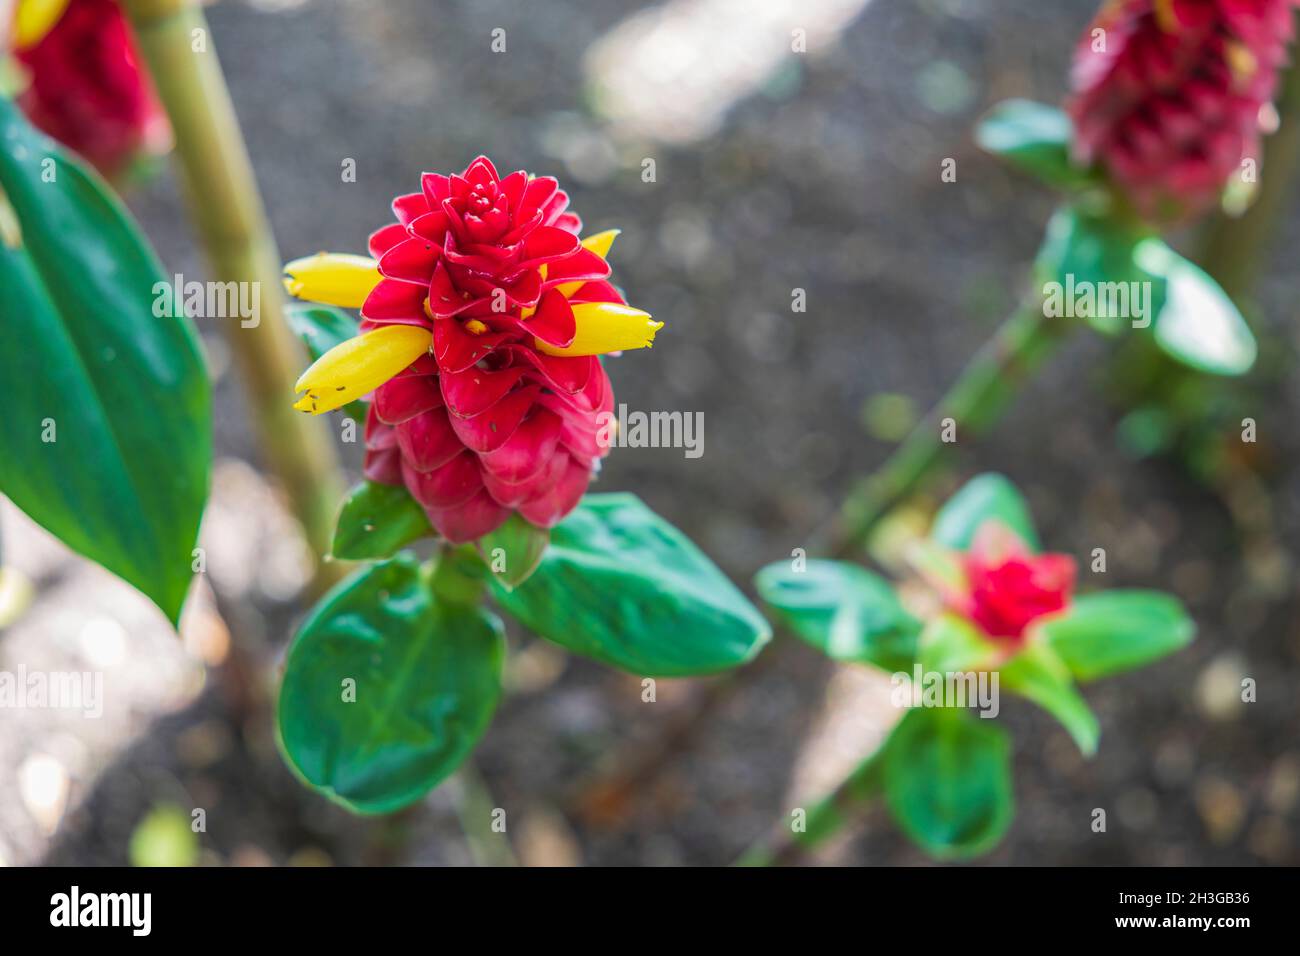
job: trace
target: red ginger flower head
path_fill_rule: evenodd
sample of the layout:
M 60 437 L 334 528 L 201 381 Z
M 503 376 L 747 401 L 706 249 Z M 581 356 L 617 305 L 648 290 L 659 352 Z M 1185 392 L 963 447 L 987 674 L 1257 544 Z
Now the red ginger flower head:
M 15 55 L 29 75 L 29 83 L 16 100 L 34 125 L 86 158 L 106 175 L 118 174 L 138 154 L 164 152 L 170 146 L 171 130 L 154 93 L 150 78 L 139 63 L 129 26 L 114 0 L 20 0 L 16 20 Z
M 1297 0 L 1109 0 L 1076 47 L 1072 83 L 1075 92 L 1068 106 L 1075 128 L 1075 158 L 1084 164 L 1099 163 L 1142 216 L 1159 223 L 1190 219 L 1214 204 L 1231 176 L 1240 173 L 1245 158 L 1257 158 L 1261 108 L 1271 100 L 1292 31 L 1292 10 Z
M 1062 611 L 1069 605 L 1074 585 L 1076 570 L 1074 558 L 1063 554 L 1033 554 L 1014 532 L 997 521 L 987 521 L 980 527 L 968 552 L 961 556 L 965 579 L 964 587 L 954 590 L 947 599 L 953 609 L 975 623 L 991 638 L 1020 643 L 1030 626 L 1040 618 Z
M 576 506 L 608 448 L 602 433 L 614 404 L 611 383 L 597 355 L 650 345 L 660 324 L 629 306 L 607 280 L 610 270 L 605 258 L 616 233 L 610 230 L 580 241 L 581 223 L 555 179 L 514 172 L 502 178 L 487 157 L 478 157 L 459 175 L 424 174 L 419 192 L 397 197 L 392 204 L 397 221 L 374 232 L 369 243 L 371 258 L 322 254 L 288 264 L 286 286 L 293 295 L 361 309 L 363 334 L 326 354 L 299 380 L 299 408 L 320 414 L 374 390 L 366 428 L 365 474 L 371 481 L 405 486 L 423 506 L 436 530 L 453 543 L 473 540 L 496 529 L 515 511 L 534 526 L 551 527 Z

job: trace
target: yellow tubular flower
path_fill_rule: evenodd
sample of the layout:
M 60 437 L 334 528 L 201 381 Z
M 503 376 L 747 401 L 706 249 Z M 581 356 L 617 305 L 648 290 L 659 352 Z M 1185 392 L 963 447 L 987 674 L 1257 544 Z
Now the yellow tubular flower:
M 376 261 L 367 257 L 348 254 L 320 253 L 316 255 L 292 261 L 284 267 L 284 284 L 287 292 L 297 298 L 345 308 L 360 308 L 370 293 L 381 280 Z
M 295 391 L 306 392 L 294 405 L 295 409 L 313 414 L 321 414 L 338 408 L 372 391 L 404 370 L 429 349 L 432 337 L 429 330 L 405 325 L 391 325 L 382 327 L 345 341 L 324 354 L 303 373 L 296 384 Z
M 580 242 L 583 247 L 599 256 L 603 259 L 607 258 L 615 238 L 620 234 L 621 230 L 611 229 L 593 235 Z M 584 284 L 583 280 L 563 284 L 557 287 L 566 298 L 570 297 Z
M 581 241 L 583 247 L 599 256 L 603 259 L 607 257 L 615 238 L 620 234 L 621 230 L 617 229 L 611 229 L 593 235 Z M 588 280 L 580 280 L 562 284 L 556 287 L 565 298 L 569 298 Z M 523 307 L 521 314 L 521 318 L 526 320 L 532 316 L 537 310 L 533 307 Z M 539 269 L 543 282 L 547 274 L 547 267 L 544 263 Z
M 1155 17 L 1160 29 L 1167 33 L 1176 33 L 1180 28 L 1178 16 L 1173 7 L 1173 0 L 1154 0 L 1153 4 Z
M 581 241 L 582 246 L 602 258 L 607 258 L 613 243 L 617 236 L 621 234 L 621 230 L 614 228 L 597 233 Z
M 588 356 L 642 348 L 651 346 L 656 332 L 663 327 L 663 323 L 654 321 L 647 312 L 615 303 L 594 302 L 577 304 L 572 307 L 576 324 L 575 340 L 566 348 L 557 348 L 535 338 L 535 348 L 546 354 L 556 356 Z
M 70 0 L 19 0 L 14 20 L 14 48 L 22 50 L 33 46 L 46 36 L 62 16 Z

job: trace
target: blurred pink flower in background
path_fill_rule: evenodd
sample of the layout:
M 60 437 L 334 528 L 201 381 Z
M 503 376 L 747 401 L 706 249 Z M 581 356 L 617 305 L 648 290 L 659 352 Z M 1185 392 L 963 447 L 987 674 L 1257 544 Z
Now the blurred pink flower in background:
M 107 176 L 118 176 L 139 156 L 165 153 L 171 142 L 170 127 L 153 90 L 152 82 L 139 61 L 130 29 L 115 0 L 70 0 L 47 32 L 25 45 L 20 31 L 14 54 L 28 75 L 27 84 L 16 100 L 35 126 L 85 157 Z
M 1076 129 L 1075 155 L 1082 164 L 1098 163 L 1144 218 L 1169 223 L 1190 219 L 1214 205 L 1230 177 L 1241 170 L 1244 159 L 1258 159 L 1262 112 L 1271 101 L 1292 33 L 1294 0 L 1114 0 L 1105 4 L 1076 47 L 1072 81 L 1074 92 L 1068 107 Z

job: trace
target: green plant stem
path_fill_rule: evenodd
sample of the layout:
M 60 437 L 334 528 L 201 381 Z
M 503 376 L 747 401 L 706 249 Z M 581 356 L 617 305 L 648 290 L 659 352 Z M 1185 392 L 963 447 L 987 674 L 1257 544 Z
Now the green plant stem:
M 477 866 L 519 866 L 509 839 L 505 832 L 499 833 L 491 830 L 492 814 L 496 805 L 489 789 L 471 759 L 467 759 L 455 774 L 460 791 L 455 800 L 458 818 L 472 856 Z
M 314 555 L 328 554 L 343 481 L 324 420 L 317 421 L 291 409 L 294 383 L 307 363 L 306 354 L 284 319 L 281 286 L 281 261 L 268 223 L 245 144 L 203 14 L 196 0 L 124 0 L 123 4 L 174 131 L 179 167 L 189 209 L 215 280 L 249 283 L 260 295 L 260 323 L 248 329 L 232 317 L 223 321 L 223 330 L 242 377 L 261 450 L 302 525 Z M 325 587 L 347 570 L 335 563 L 318 564 L 317 587 Z
M 798 863 L 804 854 L 823 842 L 865 811 L 868 799 L 879 792 L 882 756 L 885 746 L 883 742 L 881 747 L 841 781 L 839 785 L 809 811 L 802 830 L 796 831 L 793 826 L 784 827 L 769 840 L 755 844 L 737 861 L 740 866 L 782 866 Z
M 832 552 L 845 555 L 863 546 L 880 520 L 924 484 L 942 462 L 963 441 L 984 433 L 994 424 L 1024 384 L 1063 341 L 1073 324 L 1061 319 L 1045 317 L 1038 296 L 1030 295 L 976 354 L 947 393 L 875 473 L 852 490 L 841 508 Z M 955 425 L 956 441 L 944 442 L 944 424 L 950 418 Z

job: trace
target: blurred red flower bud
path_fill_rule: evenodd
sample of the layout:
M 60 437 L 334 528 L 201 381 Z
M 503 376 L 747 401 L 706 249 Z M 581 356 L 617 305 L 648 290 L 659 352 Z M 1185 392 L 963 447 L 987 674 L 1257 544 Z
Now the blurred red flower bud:
M 72 0 L 47 33 L 14 53 L 29 75 L 29 81 L 17 101 L 34 125 L 87 159 L 108 177 L 120 174 L 137 155 L 163 153 L 170 147 L 171 129 L 154 93 L 149 76 L 139 62 L 130 29 L 115 0 Z
M 1293 27 L 1292 15 L 1296 0 L 1112 0 L 1105 4 L 1082 38 L 1075 53 L 1069 111 L 1075 126 L 1075 158 L 1084 165 L 1099 164 L 1142 217 L 1160 224 L 1172 224 L 1192 218 L 1214 205 L 1231 176 L 1242 174 L 1245 159 L 1258 160 L 1262 109 L 1271 101 Z

